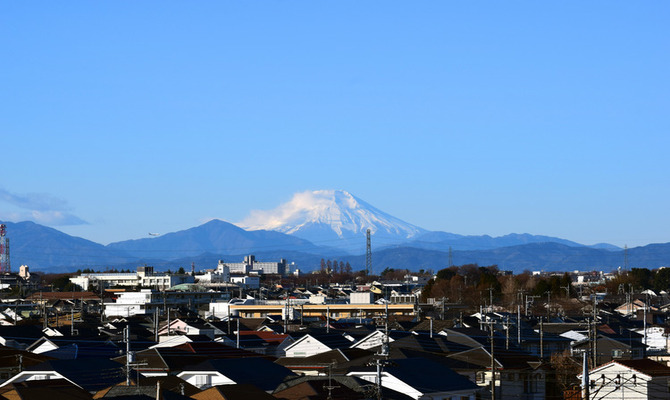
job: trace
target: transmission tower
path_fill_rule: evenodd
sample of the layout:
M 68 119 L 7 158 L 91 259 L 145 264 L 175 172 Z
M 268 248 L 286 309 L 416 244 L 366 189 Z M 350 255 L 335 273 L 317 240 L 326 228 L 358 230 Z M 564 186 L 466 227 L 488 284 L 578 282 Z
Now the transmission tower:
M 626 244 L 624 247 L 624 270 L 628 270 L 628 248 Z
M 11 271 L 10 265 L 9 244 L 9 239 L 6 235 L 6 224 L 0 224 L 0 273 L 10 273 Z
M 367 228 L 366 235 L 366 275 L 370 275 L 372 269 L 371 260 L 371 230 Z
M 452 267 L 453 265 L 453 259 L 452 248 L 450 245 L 448 252 L 448 267 Z

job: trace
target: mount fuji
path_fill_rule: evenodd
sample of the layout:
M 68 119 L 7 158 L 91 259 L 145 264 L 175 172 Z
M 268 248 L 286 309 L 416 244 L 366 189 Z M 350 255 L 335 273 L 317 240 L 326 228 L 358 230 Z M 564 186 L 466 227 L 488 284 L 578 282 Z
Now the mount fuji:
M 423 229 L 385 213 L 362 200 L 345 191 L 335 190 L 318 190 L 296 193 L 291 200 L 270 211 L 258 210 L 252 211 L 248 217 L 235 225 L 247 230 L 268 230 L 277 231 L 308 240 L 317 245 L 337 247 L 349 251 L 359 251 L 365 248 L 365 238 L 367 229 L 371 230 L 376 246 L 387 246 L 405 242 L 428 232 Z

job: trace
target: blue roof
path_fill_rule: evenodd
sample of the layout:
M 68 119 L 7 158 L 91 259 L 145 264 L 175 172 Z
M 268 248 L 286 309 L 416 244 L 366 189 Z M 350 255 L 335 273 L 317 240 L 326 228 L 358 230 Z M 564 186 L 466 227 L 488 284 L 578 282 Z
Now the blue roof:
M 88 391 L 97 391 L 121 382 L 125 379 L 125 374 L 123 370 L 123 366 L 118 363 L 105 358 L 82 358 L 84 359 L 66 360 L 52 360 L 26 368 L 26 371 L 55 371 L 84 389 Z
M 248 358 L 226 359 L 215 359 L 206 361 L 200 364 L 186 367 L 183 371 L 217 371 L 229 378 L 238 384 L 251 384 L 267 391 L 276 389 L 285 378 L 296 375 L 292 371 L 285 367 L 260 357 L 252 357 Z

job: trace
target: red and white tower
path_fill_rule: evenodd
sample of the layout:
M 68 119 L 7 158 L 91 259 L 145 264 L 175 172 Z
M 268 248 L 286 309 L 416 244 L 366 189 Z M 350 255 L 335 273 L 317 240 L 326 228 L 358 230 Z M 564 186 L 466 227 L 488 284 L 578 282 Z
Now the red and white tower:
M 9 244 L 9 239 L 6 235 L 6 224 L 0 224 L 0 273 L 10 273 L 11 271 L 10 265 Z

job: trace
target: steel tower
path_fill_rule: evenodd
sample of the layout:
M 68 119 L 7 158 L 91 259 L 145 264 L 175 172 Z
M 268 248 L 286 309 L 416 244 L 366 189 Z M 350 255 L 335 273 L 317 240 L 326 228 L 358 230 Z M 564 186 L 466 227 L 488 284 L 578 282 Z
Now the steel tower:
M 0 273 L 7 273 L 11 272 L 10 264 L 9 245 L 9 239 L 6 235 L 6 224 L 0 224 Z
M 370 275 L 372 267 L 371 262 L 371 233 L 370 229 L 367 229 L 366 234 L 366 239 L 367 237 L 366 244 L 366 275 Z

